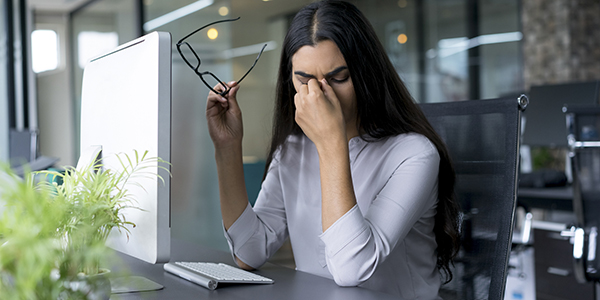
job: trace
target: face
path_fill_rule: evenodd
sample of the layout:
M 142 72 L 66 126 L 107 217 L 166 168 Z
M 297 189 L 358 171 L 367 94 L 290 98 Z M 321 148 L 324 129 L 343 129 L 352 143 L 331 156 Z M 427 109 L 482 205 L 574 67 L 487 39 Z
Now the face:
M 357 130 L 357 105 L 356 96 L 353 85 L 347 65 L 343 56 L 336 44 L 329 40 L 319 42 L 316 46 L 302 46 L 292 57 L 292 77 L 294 86 L 297 92 L 302 84 L 306 84 L 311 79 L 315 79 L 319 81 L 325 78 L 334 91 L 341 105 L 347 129 L 353 131 Z

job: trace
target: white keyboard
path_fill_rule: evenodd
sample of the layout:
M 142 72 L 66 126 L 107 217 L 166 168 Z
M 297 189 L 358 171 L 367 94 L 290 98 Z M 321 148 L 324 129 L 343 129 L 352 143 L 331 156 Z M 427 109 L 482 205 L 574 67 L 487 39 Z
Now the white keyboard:
M 222 263 L 196 262 L 175 262 L 173 263 L 166 263 L 164 266 L 164 270 L 211 290 L 217 289 L 218 283 L 240 283 L 263 284 L 271 284 L 275 282 L 271 279 Z

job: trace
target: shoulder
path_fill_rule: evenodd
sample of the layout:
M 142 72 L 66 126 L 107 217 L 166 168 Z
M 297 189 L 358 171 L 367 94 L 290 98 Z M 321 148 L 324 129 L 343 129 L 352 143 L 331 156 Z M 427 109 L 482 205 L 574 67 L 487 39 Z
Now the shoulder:
M 374 141 L 364 141 L 364 147 L 359 151 L 355 158 L 356 166 L 361 168 L 361 170 L 367 170 L 371 169 L 376 170 L 382 174 L 392 174 L 399 170 L 405 171 L 409 168 L 427 169 L 436 170 L 439 168 L 440 158 L 436 147 L 430 140 L 421 134 L 411 133 L 406 133 L 393 136 Z M 351 151 L 351 162 L 353 158 Z
M 300 134 L 296 135 L 289 135 L 286 139 L 284 143 L 278 147 L 273 156 L 273 161 L 279 163 L 287 159 L 297 157 L 305 151 L 310 149 L 315 148 L 311 140 L 307 138 L 304 134 Z
M 425 136 L 417 133 L 405 133 L 389 137 L 381 141 L 380 147 L 396 155 L 403 157 L 439 157 L 437 149 L 433 143 Z

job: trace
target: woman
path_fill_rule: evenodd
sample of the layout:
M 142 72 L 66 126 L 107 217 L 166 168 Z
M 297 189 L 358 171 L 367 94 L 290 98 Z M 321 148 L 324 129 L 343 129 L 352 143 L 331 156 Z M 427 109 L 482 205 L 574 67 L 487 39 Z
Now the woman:
M 306 6 L 295 17 L 284 41 L 277 86 L 277 95 L 272 138 L 264 181 L 254 208 L 249 205 L 244 184 L 242 158 L 242 118 L 236 98 L 239 87 L 231 81 L 231 90 L 224 98 L 211 92 L 207 102 L 207 116 L 210 134 L 215 146 L 222 214 L 225 234 L 238 265 L 246 269 L 258 268 L 290 237 L 297 269 L 333 279 L 340 286 L 360 286 L 397 295 L 404 299 L 437 299 L 443 275 L 448 281 L 451 277 L 449 266 L 458 249 L 458 207 L 453 197 L 454 174 L 446 148 L 425 118 L 396 73 L 370 24 L 357 8 L 348 3 L 336 1 L 321 1 Z

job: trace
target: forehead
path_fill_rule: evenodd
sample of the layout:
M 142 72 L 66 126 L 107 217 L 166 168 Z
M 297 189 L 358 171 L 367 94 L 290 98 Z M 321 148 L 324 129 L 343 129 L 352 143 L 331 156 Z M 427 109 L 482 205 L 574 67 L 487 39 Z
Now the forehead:
M 308 72 L 321 72 L 326 73 L 340 66 L 346 66 L 345 60 L 341 52 L 335 43 L 329 40 L 325 40 L 318 43 L 314 46 L 302 46 L 292 57 L 292 66 L 293 70 L 298 70 Z

